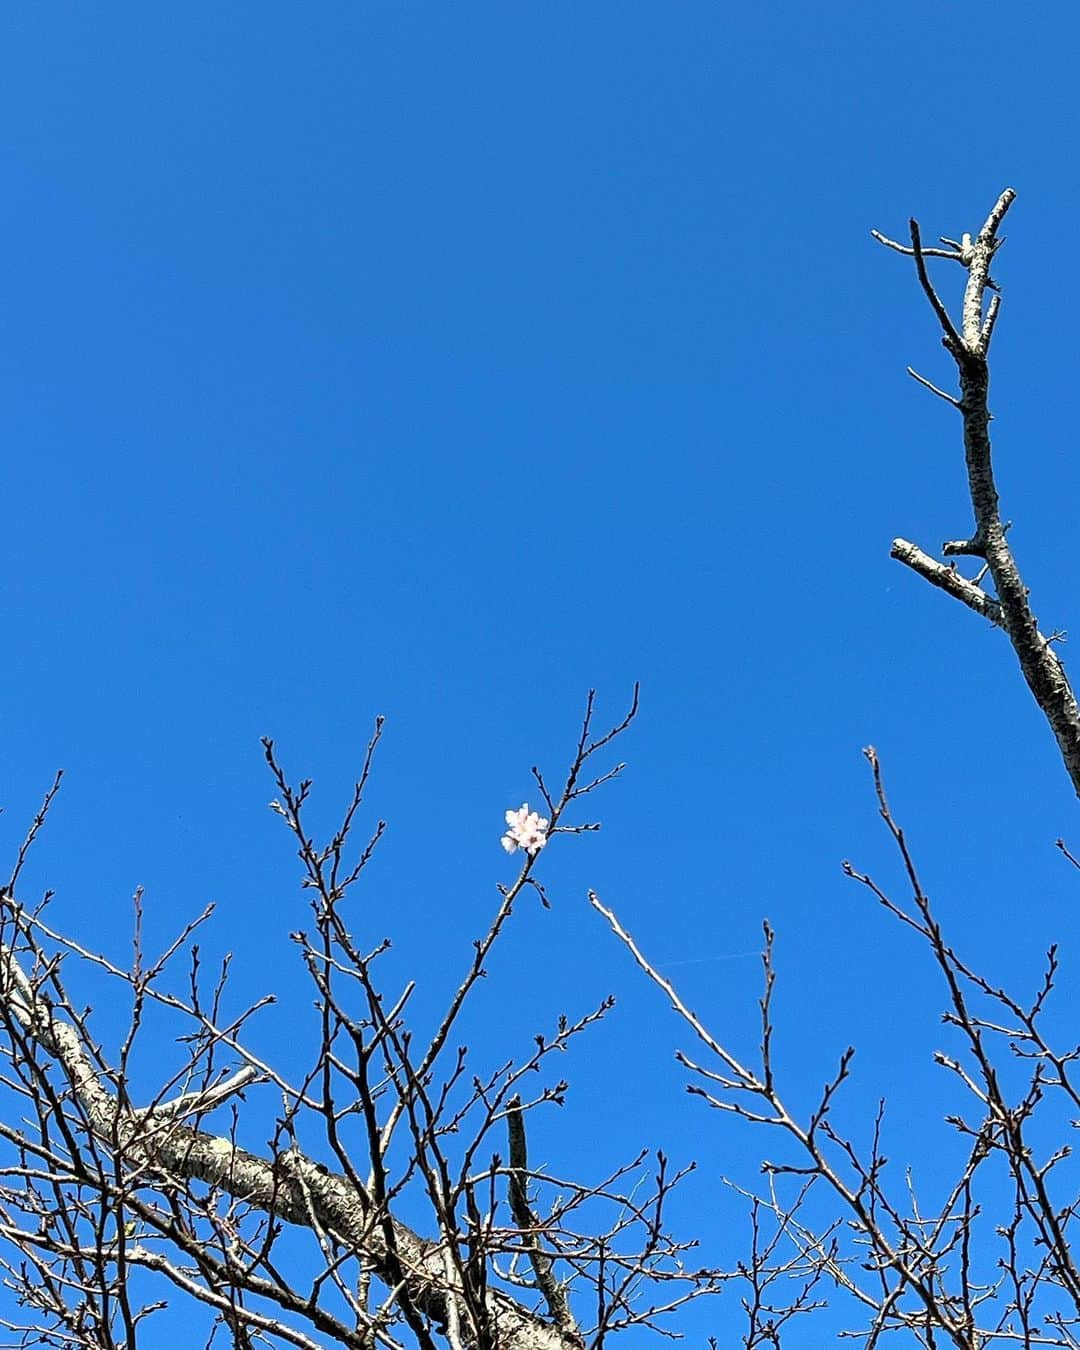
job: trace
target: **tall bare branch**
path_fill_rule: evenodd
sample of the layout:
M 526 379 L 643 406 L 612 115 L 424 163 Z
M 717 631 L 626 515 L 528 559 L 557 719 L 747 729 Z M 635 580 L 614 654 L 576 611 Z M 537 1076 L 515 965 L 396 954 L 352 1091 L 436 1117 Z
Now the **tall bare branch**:
M 966 233 L 948 249 L 925 249 L 917 220 L 910 221 L 911 246 L 902 245 L 874 230 L 873 235 L 881 244 L 914 258 L 918 279 L 943 332 L 943 343 L 955 362 L 961 391 L 958 401 L 931 385 L 932 391 L 957 405 L 962 415 L 965 462 L 975 528 L 969 537 L 944 542 L 944 556 L 974 556 L 984 561 L 997 597 L 984 596 L 980 585 L 939 563 L 906 539 L 898 538 L 892 544 L 891 555 L 1004 630 L 1016 654 L 1024 678 L 1053 733 L 1076 794 L 1080 795 L 1080 707 L 1051 638 L 1041 632 L 1007 536 L 1008 524 L 1002 519 L 992 460 L 989 396 L 989 353 L 1002 299 L 990 270 L 1003 240 L 998 232 L 1017 194 L 1009 187 L 1001 193 L 976 236 Z M 960 264 L 967 272 L 958 328 L 928 275 L 927 258 L 945 258 Z

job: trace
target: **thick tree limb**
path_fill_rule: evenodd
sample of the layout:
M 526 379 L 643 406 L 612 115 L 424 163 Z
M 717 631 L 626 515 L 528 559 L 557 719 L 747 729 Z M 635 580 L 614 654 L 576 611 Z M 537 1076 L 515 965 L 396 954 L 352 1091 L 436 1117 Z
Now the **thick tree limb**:
M 963 417 L 965 458 L 975 528 L 970 538 L 945 544 L 945 555 L 971 555 L 984 559 L 996 592 L 996 602 L 983 594 L 982 589 L 902 539 L 894 542 L 891 555 L 1004 630 L 1015 652 L 1024 678 L 1053 732 L 1075 790 L 1080 796 L 1080 707 L 1051 642 L 1040 630 L 1007 537 L 1007 524 L 1002 521 L 992 463 L 990 427 L 988 354 L 1000 306 L 1000 296 L 994 293 L 983 311 L 986 293 L 998 290 L 990 275 L 991 263 L 1002 241 L 997 232 L 1016 195 L 1010 187 L 1001 194 L 975 239 L 965 234 L 954 252 L 923 248 L 917 221 L 911 220 L 911 249 L 874 232 L 874 237 L 890 248 L 914 256 L 920 283 L 943 330 L 943 342 L 956 362 L 961 394 L 957 404 Z M 968 270 L 958 331 L 929 279 L 925 258 L 933 256 L 959 261 Z M 934 387 L 933 392 L 953 400 Z

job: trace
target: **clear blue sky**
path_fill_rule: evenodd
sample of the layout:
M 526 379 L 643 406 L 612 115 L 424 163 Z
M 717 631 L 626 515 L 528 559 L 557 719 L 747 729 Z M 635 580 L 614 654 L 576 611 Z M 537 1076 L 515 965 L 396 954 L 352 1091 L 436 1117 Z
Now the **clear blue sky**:
M 1074 882 L 1051 848 L 1059 833 L 1080 844 L 1075 800 L 1003 639 L 887 558 L 894 534 L 934 547 L 969 524 L 955 418 L 903 374 L 908 361 L 941 382 L 951 373 L 907 263 L 871 244 L 870 227 L 900 234 L 914 211 L 929 237 L 976 227 L 1001 188 L 1014 185 L 992 398 L 1004 510 L 1044 628 L 1079 626 L 1075 529 L 1080 473 L 1070 406 L 1078 360 L 1071 257 L 1080 208 L 1075 7 L 937 4 L 348 3 L 197 6 L 119 2 L 6 7 L 0 16 L 3 266 L 0 389 L 4 515 L 0 767 L 3 843 L 11 851 L 56 766 L 70 775 L 27 889 L 57 888 L 56 919 L 120 957 L 127 951 L 132 889 L 144 885 L 156 941 L 213 898 L 220 905 L 207 952 L 236 951 L 237 998 L 274 988 L 284 1007 L 261 1024 L 262 1048 L 293 1040 L 310 1001 L 288 933 L 307 920 L 289 840 L 273 814 L 258 737 L 273 734 L 290 769 L 312 775 L 328 822 L 342 800 L 377 712 L 388 718 L 370 809 L 391 823 L 366 889 L 365 932 L 395 935 L 397 969 L 418 978 L 429 1015 L 454 984 L 512 866 L 498 847 L 504 809 L 530 796 L 529 765 L 563 765 L 589 685 L 614 717 L 640 679 L 643 711 L 623 749 L 629 771 L 597 806 L 606 828 L 543 859 L 554 909 L 526 906 L 494 967 L 474 1028 L 480 1063 L 530 1045 L 532 1033 L 614 991 L 620 1009 L 566 1067 L 575 1090 L 535 1153 L 562 1172 L 596 1170 L 648 1143 L 703 1165 L 686 1210 L 711 1260 L 740 1254 L 713 1194 L 721 1171 L 751 1183 L 765 1142 L 685 1101 L 670 1052 L 683 1038 L 584 901 L 594 885 L 739 1052 L 753 1051 L 761 917 L 778 927 L 781 1043 L 795 1098 L 807 1100 L 848 1039 L 860 1047 L 848 1119 L 856 1132 L 880 1092 L 893 1102 L 898 1169 L 935 1132 L 947 1095 L 929 1063 L 942 996 L 910 941 L 840 875 L 842 856 L 893 875 L 859 749 L 873 741 L 940 909 L 994 976 L 1028 979 L 1050 936 L 1067 943 L 1066 1001 L 1078 990 Z M 695 1335 L 734 1328 L 734 1301 L 685 1321 Z

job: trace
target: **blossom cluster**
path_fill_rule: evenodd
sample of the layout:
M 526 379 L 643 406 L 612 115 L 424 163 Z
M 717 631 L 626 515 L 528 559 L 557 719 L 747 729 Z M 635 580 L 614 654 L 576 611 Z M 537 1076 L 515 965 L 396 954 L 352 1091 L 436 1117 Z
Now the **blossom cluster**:
M 536 812 L 531 812 L 527 803 L 523 803 L 519 810 L 506 810 L 505 817 L 507 831 L 501 839 L 502 846 L 510 854 L 519 846 L 531 855 L 535 855 L 547 841 L 548 819 L 542 817 Z

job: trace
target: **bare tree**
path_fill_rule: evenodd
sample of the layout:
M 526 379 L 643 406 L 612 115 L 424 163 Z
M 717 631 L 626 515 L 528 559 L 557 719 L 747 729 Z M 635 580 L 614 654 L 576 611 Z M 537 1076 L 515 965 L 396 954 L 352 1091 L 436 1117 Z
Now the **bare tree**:
M 1022 997 L 977 972 L 941 929 L 905 836 L 888 802 L 876 753 L 867 749 L 878 808 L 897 851 L 906 899 L 900 900 L 849 862 L 843 867 L 890 915 L 918 935 L 941 978 L 953 1044 L 933 1056 L 955 1079 L 962 1100 L 946 1123 L 964 1145 L 956 1174 L 934 1205 L 924 1205 L 911 1177 L 898 1177 L 886 1164 L 883 1103 L 868 1128 L 844 1130 L 837 1123 L 838 1095 L 849 1077 L 854 1049 L 845 1049 L 814 1110 L 802 1116 L 790 1105 L 775 1068 L 772 1010 L 776 976 L 772 931 L 766 923 L 760 1045 L 752 1065 L 692 1011 L 598 896 L 591 901 L 671 1005 L 705 1054 L 677 1056 L 690 1075 L 688 1090 L 710 1106 L 781 1135 L 783 1157 L 763 1163 L 768 1187 L 753 1197 L 751 1258 L 739 1268 L 746 1281 L 744 1346 L 778 1346 L 791 1324 L 821 1310 L 827 1293 L 845 1305 L 849 1335 L 872 1347 L 899 1336 L 902 1343 L 976 1350 L 995 1344 L 1080 1347 L 1080 1267 L 1070 1249 L 1080 1198 L 1080 1180 L 1067 1163 L 1080 1100 L 1076 1043 L 1059 1046 L 1045 1030 L 1047 1005 L 1060 971 L 1056 946 L 1048 950 L 1042 983 Z M 1061 663 L 1035 618 L 1001 518 L 991 459 L 988 357 L 1002 298 L 990 270 L 1002 241 L 998 231 L 1016 193 L 1004 190 L 978 232 L 924 248 L 918 223 L 910 220 L 910 245 L 873 233 L 879 242 L 914 259 L 916 273 L 958 371 L 958 398 L 909 368 L 912 377 L 960 412 L 974 527 L 970 536 L 943 544 L 944 557 L 977 559 L 973 577 L 898 538 L 891 555 L 1004 631 L 1054 736 L 1075 789 L 1080 793 L 1080 712 Z M 960 265 L 967 272 L 959 321 L 955 322 L 929 275 L 929 258 Z M 1080 865 L 1058 840 L 1067 861 Z
M 687 1171 L 643 1154 L 586 1181 L 554 1175 L 529 1163 L 528 1119 L 565 1096 L 553 1057 L 609 1011 L 610 1001 L 559 1019 L 522 1059 L 484 1067 L 456 1044 L 461 1019 L 519 902 L 548 902 L 536 863 L 556 837 L 597 828 L 576 816 L 580 803 L 622 770 L 601 758 L 635 718 L 637 694 L 626 717 L 597 736 L 591 694 L 569 769 L 557 793 L 533 770 L 546 813 L 508 813 L 507 846 L 524 856 L 441 1019 L 421 1033 L 409 1013 L 413 985 L 390 989 L 382 977 L 386 945 L 351 931 L 343 901 L 361 881 L 384 827 L 355 844 L 380 723 L 337 830 L 321 843 L 306 824 L 311 781 L 292 784 L 269 741 L 265 753 L 311 901 L 311 930 L 292 935 L 315 998 L 309 1068 L 294 1082 L 249 1049 L 247 1026 L 265 1003 L 230 1011 L 227 965 L 207 976 L 196 943 L 207 909 L 155 959 L 144 954 L 138 897 L 133 963 L 124 967 L 50 926 L 48 897 L 32 905 L 19 892 L 23 868 L 60 783 L 54 783 L 20 850 L 0 901 L 0 999 L 6 1066 L 0 1077 L 0 1265 L 24 1317 L 8 1324 L 15 1344 L 95 1348 L 154 1344 L 169 1299 L 203 1315 L 205 1344 L 531 1350 L 598 1350 L 624 1329 L 673 1334 L 672 1316 L 693 1300 L 736 1287 L 743 1318 L 722 1343 L 779 1348 L 792 1330 L 804 1345 L 827 1305 L 864 1344 L 1080 1346 L 1080 1268 L 1070 1251 L 1080 1192 L 1065 1142 L 1080 1110 L 1076 1045 L 1060 1046 L 1044 1028 L 1059 961 L 1052 947 L 1040 985 L 1021 998 L 978 972 L 942 930 L 888 798 L 875 752 L 867 750 L 878 808 L 896 852 L 904 898 L 848 863 L 844 869 L 890 916 L 916 935 L 942 981 L 950 1043 L 935 1055 L 961 1098 L 946 1124 L 961 1147 L 956 1177 L 931 1204 L 887 1165 L 885 1109 L 847 1129 L 837 1119 L 854 1052 L 846 1048 L 813 1110 L 799 1114 L 779 1079 L 774 1052 L 774 937 L 765 924 L 760 1042 L 751 1060 L 695 1014 L 596 894 L 592 902 L 700 1047 L 680 1055 L 693 1097 L 776 1138 L 760 1194 L 743 1190 L 751 1221 L 743 1260 L 703 1267 L 667 1224 L 667 1200 Z M 898 538 L 892 555 L 1005 632 L 1080 793 L 1080 714 L 1051 637 L 1039 630 L 1001 518 L 991 463 L 988 356 L 1001 302 L 992 267 L 1013 193 L 1003 192 L 979 232 L 927 249 L 913 220 L 908 244 L 874 236 L 911 259 L 960 377 L 957 397 L 910 373 L 961 414 L 974 531 L 943 546 L 943 562 Z M 72 961 L 124 995 L 132 1010 L 124 1035 L 105 1045 L 93 1017 L 69 994 Z M 930 279 L 929 261 L 941 259 L 967 273 L 958 323 Z M 175 1018 L 183 1049 L 168 1067 L 151 1021 Z M 157 1086 L 140 1096 L 149 1033 Z M 971 577 L 954 560 L 975 559 Z
M 601 1345 L 627 1327 L 657 1327 L 686 1302 L 720 1287 L 718 1277 L 689 1264 L 688 1246 L 669 1234 L 664 1206 L 685 1173 L 645 1153 L 586 1182 L 530 1167 L 525 1122 L 539 1108 L 562 1101 L 567 1085 L 553 1072 L 556 1056 L 607 1012 L 612 1002 L 558 1020 L 522 1060 L 480 1068 L 454 1040 L 463 1007 L 473 998 L 515 907 L 530 896 L 548 904 L 535 862 L 554 837 L 597 828 L 571 816 L 622 764 L 592 772 L 592 764 L 627 729 L 637 710 L 637 694 L 625 719 L 596 736 L 591 694 L 575 753 L 557 796 L 534 770 L 548 816 L 529 813 L 536 829 L 515 882 L 507 888 L 441 1020 L 422 1037 L 409 1022 L 411 984 L 389 993 L 379 982 L 379 958 L 389 946 L 351 932 L 343 905 L 379 844 L 381 822 L 361 845 L 353 844 L 381 722 L 338 828 L 327 843 L 316 842 L 305 821 L 312 782 L 291 785 L 269 741 L 264 750 L 279 795 L 273 805 L 293 836 L 311 906 L 311 930 L 292 935 L 316 998 L 310 1069 L 295 1083 L 245 1048 L 245 1027 L 268 999 L 237 1013 L 227 1012 L 227 966 L 207 977 L 195 939 L 209 908 L 153 960 L 144 954 L 138 896 L 133 964 L 124 968 L 49 926 L 48 898 L 33 907 L 17 898 L 23 865 L 60 784 L 54 783 L 21 849 L 0 903 L 0 994 L 6 1063 L 0 1174 L 0 1269 L 26 1316 L 10 1326 L 17 1344 L 125 1348 L 162 1342 L 154 1319 L 177 1297 L 205 1313 L 204 1343 L 369 1347 L 405 1345 L 547 1350 Z M 89 965 L 131 1004 L 130 1022 L 118 1046 L 102 1044 L 91 1016 L 70 997 L 65 972 L 72 959 Z M 187 1052 L 159 1074 L 157 1092 L 137 1103 L 131 1083 L 153 1011 L 175 1018 Z M 269 1117 L 242 1095 L 276 1098 L 268 1147 L 256 1146 Z M 156 1066 L 166 1058 L 157 1039 L 148 1049 Z

